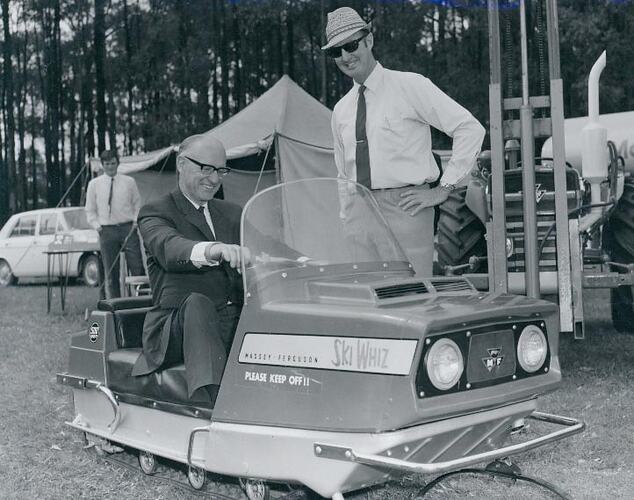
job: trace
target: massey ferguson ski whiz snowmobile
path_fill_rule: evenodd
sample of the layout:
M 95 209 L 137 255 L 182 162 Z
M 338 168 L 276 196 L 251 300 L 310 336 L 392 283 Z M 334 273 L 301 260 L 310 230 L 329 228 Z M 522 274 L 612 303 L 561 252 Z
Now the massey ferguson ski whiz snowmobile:
M 558 309 L 550 302 L 520 296 L 479 292 L 463 277 L 416 277 L 367 189 L 352 182 L 336 179 L 312 179 L 277 185 L 254 196 L 243 209 L 242 244 L 250 249 L 252 264 L 243 266 L 244 306 L 214 407 L 188 400 L 183 364 L 139 378 L 129 375 L 141 349 L 142 322 L 151 302 L 145 297 L 101 301 L 84 331 L 72 337 L 68 370 L 57 379 L 72 388 L 76 415 L 70 426 L 102 440 L 138 449 L 141 468 L 151 474 L 159 456 L 188 465 L 190 484 L 200 489 L 207 471 L 240 478 L 249 498 L 267 498 L 267 483 L 296 483 L 335 500 L 345 493 L 385 481 L 406 472 L 434 475 L 530 450 L 581 431 L 585 425 L 573 419 L 538 412 L 538 399 L 558 387 L 561 377 L 558 353 Z M 548 423 L 546 432 L 513 444 L 510 434 L 531 419 Z

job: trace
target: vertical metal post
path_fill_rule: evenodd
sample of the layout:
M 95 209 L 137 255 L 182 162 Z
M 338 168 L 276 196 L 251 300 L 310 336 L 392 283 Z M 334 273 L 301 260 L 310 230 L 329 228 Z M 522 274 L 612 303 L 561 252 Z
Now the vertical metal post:
M 492 209 L 492 223 L 487 225 L 487 235 L 490 242 L 487 246 L 489 250 L 488 254 L 489 266 L 489 290 L 495 292 L 506 293 L 508 289 L 507 260 L 506 253 L 506 226 L 504 184 L 504 154 L 503 131 L 503 100 L 501 82 L 501 65 L 499 19 L 499 11 L 498 0 L 488 0 L 489 51 L 490 63 L 490 81 L 489 90 L 490 120 Z
M 522 154 L 523 206 L 525 274 L 526 295 L 536 298 L 540 297 L 538 249 L 537 242 L 538 237 L 537 226 L 535 187 L 534 143 L 533 126 L 533 110 L 530 104 L 528 77 L 528 59 L 525 0 L 520 0 L 521 50 L 522 92 L 522 105 L 520 109 L 521 142 Z
M 321 103 L 327 106 L 327 68 L 325 52 L 321 50 L 321 60 L 320 58 L 321 66 Z M 326 44 L 325 37 L 325 15 L 324 0 L 320 0 L 320 10 L 321 28 L 320 26 L 322 44 Z
M 546 0 L 549 73 L 550 81 L 551 116 L 555 194 L 556 234 L 558 286 L 560 315 L 560 331 L 570 332 L 574 331 L 573 297 L 571 267 L 571 254 L 568 215 L 566 176 L 564 122 L 563 87 L 560 72 L 559 38 L 556 0 Z M 581 289 L 577 295 L 577 300 L 581 300 Z

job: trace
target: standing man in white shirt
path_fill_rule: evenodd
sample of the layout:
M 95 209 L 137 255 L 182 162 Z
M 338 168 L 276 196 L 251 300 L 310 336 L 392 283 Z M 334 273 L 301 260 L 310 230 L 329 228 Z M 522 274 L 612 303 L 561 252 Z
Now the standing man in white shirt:
M 101 256 L 105 272 L 106 292 L 107 299 L 121 297 L 119 281 L 119 252 L 124 251 L 128 268 L 133 276 L 145 274 L 136 224 L 137 215 L 140 209 L 141 199 L 135 180 L 128 176 L 117 173 L 119 161 L 115 150 L 105 150 L 100 156 L 103 168 L 105 174 L 91 180 L 88 185 L 85 210 L 89 224 L 99 233 Z
M 353 87 L 335 106 L 332 118 L 335 158 L 339 177 L 354 180 L 372 190 L 383 214 L 418 275 L 427 276 L 432 274 L 434 236 L 433 232 L 434 206 L 444 202 L 460 180 L 467 175 L 475 163 L 485 134 L 484 128 L 467 110 L 444 93 L 427 78 L 419 74 L 389 70 L 377 62 L 373 54 L 373 35 L 369 26 L 353 8 L 343 7 L 328 14 L 326 32 L 327 44 L 322 48 L 344 74 L 353 79 Z M 453 138 L 452 155 L 437 187 L 431 188 L 429 184 L 437 180 L 440 173 L 432 152 L 430 125 Z

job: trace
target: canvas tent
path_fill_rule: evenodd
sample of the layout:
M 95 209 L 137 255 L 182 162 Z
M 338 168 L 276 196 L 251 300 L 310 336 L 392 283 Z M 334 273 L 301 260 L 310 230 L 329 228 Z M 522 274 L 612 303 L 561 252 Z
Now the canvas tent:
M 285 75 L 272 87 L 244 109 L 221 124 L 202 135 L 220 139 L 227 151 L 228 164 L 233 170 L 223 181 L 224 198 L 242 205 L 255 193 L 278 182 L 315 177 L 336 177 L 336 169 L 334 164 L 333 145 L 330 123 L 331 111 L 307 93 L 291 79 Z M 135 177 L 144 203 L 176 187 L 175 166 L 176 146 L 172 146 L 152 152 L 121 158 L 120 172 Z M 99 159 L 91 160 L 93 172 L 100 168 Z

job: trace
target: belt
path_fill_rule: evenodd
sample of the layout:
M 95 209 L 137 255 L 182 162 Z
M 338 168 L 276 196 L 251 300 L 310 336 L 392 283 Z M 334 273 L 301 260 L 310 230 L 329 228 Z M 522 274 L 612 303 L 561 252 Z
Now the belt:
M 101 227 L 117 227 L 129 225 L 133 224 L 132 220 L 127 222 L 120 223 L 116 224 L 102 224 Z

